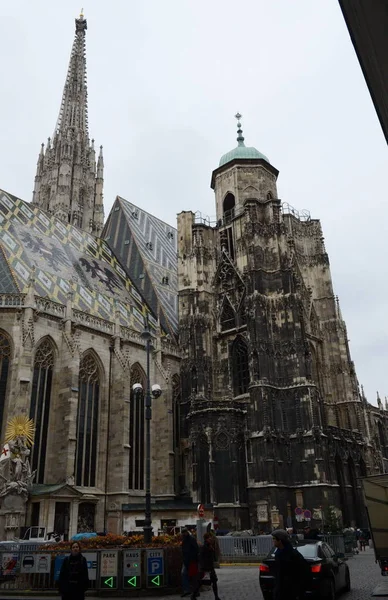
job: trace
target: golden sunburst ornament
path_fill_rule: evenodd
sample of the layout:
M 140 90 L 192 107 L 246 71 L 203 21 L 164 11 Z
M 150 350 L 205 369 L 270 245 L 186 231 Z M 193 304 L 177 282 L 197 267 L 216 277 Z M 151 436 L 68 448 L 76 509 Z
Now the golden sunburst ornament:
M 7 423 L 5 435 L 5 443 L 6 443 L 19 437 L 24 437 L 26 441 L 27 446 L 32 446 L 34 439 L 35 429 L 33 420 L 24 415 L 20 415 L 10 419 Z

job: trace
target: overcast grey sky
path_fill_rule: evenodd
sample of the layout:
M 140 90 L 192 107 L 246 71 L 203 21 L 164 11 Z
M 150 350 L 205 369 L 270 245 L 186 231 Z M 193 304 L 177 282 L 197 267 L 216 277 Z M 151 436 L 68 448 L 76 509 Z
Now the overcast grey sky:
M 335 289 L 339 296 L 360 383 L 364 384 L 369 400 L 375 402 L 376 390 L 388 395 L 388 322 L 386 311 L 388 285 L 386 263 L 387 223 L 387 147 L 342 16 L 337 0 L 163 0 L 109 0 L 81 0 L 88 23 L 87 44 L 90 136 L 104 146 L 105 170 L 105 211 L 107 215 L 117 193 L 174 225 L 178 211 L 191 209 L 209 215 L 215 214 L 210 178 L 222 154 L 236 146 L 235 111 L 241 111 L 246 142 L 263 152 L 280 171 L 278 183 L 279 197 L 299 209 L 308 209 L 313 217 L 321 219 L 330 258 Z M 57 118 L 74 32 L 74 20 L 81 8 L 78 1 L 19 0 L 0 4 L 1 81 L 0 112 L 0 187 L 24 199 L 31 200 L 37 158 L 41 142 L 51 136 Z

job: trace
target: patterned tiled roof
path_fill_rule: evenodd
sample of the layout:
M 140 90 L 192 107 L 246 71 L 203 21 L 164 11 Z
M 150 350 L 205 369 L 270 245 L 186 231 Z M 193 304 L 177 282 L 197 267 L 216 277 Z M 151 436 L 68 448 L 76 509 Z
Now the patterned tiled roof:
M 158 315 L 162 326 L 167 329 L 173 334 L 177 334 L 178 322 L 177 274 L 177 233 L 176 229 L 131 203 L 118 196 L 104 228 L 103 236 L 117 256 L 131 279 L 147 301 L 154 313 Z
M 122 324 L 141 332 L 144 328 L 144 315 L 148 314 L 151 328 L 157 324 L 156 316 L 144 300 L 106 242 L 48 215 L 39 209 L 5 192 L 0 190 L 0 288 L 7 292 L 26 293 L 33 269 L 35 269 L 35 294 L 65 304 L 70 291 L 74 292 L 73 306 L 77 309 L 110 321 L 114 320 L 115 308 L 119 309 Z
M 8 293 L 15 294 L 20 293 L 16 283 L 9 265 L 7 261 L 6 256 L 1 245 L 0 246 L 0 293 Z

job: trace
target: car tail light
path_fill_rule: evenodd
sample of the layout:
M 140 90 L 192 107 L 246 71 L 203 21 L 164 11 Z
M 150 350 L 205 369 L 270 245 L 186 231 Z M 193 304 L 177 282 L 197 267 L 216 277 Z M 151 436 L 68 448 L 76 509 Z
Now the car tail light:
M 314 573 L 320 573 L 322 566 L 321 564 L 316 564 L 318 565 L 313 565 L 311 568 L 311 572 Z
M 260 564 L 259 569 L 260 572 L 263 573 L 269 573 L 270 571 L 270 570 L 269 566 L 268 566 L 264 564 Z
M 388 571 L 388 565 L 383 566 L 383 570 L 382 568 L 383 571 Z

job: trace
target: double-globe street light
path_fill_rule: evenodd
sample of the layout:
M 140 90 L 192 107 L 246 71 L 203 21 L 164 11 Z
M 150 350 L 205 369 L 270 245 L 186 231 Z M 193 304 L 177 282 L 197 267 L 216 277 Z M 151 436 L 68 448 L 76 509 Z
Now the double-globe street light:
M 152 539 L 151 495 L 151 441 L 150 437 L 151 431 L 150 427 L 152 415 L 152 398 L 158 398 L 163 393 L 160 385 L 156 384 L 150 385 L 150 356 L 152 348 L 152 336 L 147 322 L 146 328 L 141 335 L 146 345 L 147 366 L 146 371 L 146 391 L 143 390 L 143 386 L 139 383 L 135 383 L 132 388 L 135 395 L 141 395 L 145 404 L 146 438 L 146 446 L 145 450 L 146 460 L 146 480 L 145 503 L 145 518 L 143 530 L 145 543 L 150 543 Z

